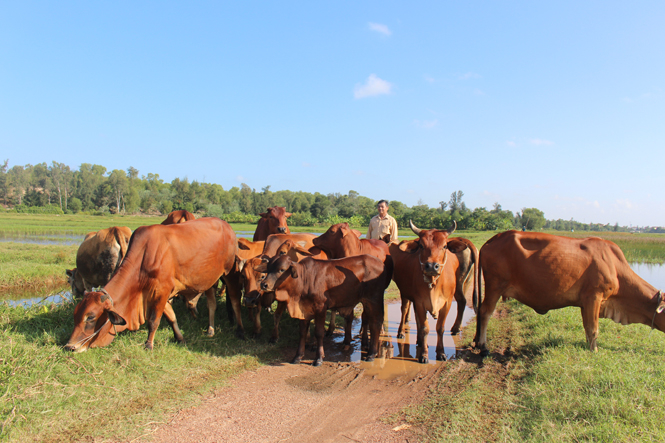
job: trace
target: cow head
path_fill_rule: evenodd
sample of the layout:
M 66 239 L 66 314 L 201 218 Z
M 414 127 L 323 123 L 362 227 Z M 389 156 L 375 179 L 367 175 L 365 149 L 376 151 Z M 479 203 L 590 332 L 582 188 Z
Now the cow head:
M 237 259 L 237 264 L 244 293 L 243 298 L 243 303 L 248 307 L 257 307 L 265 292 L 259 287 L 265 277 L 265 273 L 254 269 L 262 264 L 262 257 L 256 257 L 245 260 Z
M 312 243 L 316 246 L 329 253 L 335 258 L 339 258 L 343 256 L 343 252 L 339 249 L 343 249 L 344 245 L 354 241 L 357 242 L 359 236 L 355 233 L 360 231 L 352 230 L 347 223 L 339 223 L 334 225 L 333 225 L 323 234 L 313 239 Z
M 289 212 L 286 212 L 285 207 L 280 207 L 276 206 L 274 207 L 268 208 L 267 212 L 258 214 L 264 219 L 267 220 L 269 227 L 269 234 L 289 234 L 290 231 L 287 225 L 287 220 L 285 220 L 293 214 Z
M 113 299 L 102 289 L 101 291 L 91 292 L 85 292 L 83 299 L 77 305 L 74 312 L 74 330 L 68 342 L 64 347 L 67 350 L 78 352 L 83 352 L 92 347 L 102 347 L 108 345 L 113 339 L 115 335 L 111 333 L 112 325 L 126 326 L 125 320 L 113 310 Z
M 456 230 L 456 222 L 453 221 L 453 226 L 447 230 L 441 230 L 433 229 L 429 230 L 419 229 L 410 220 L 410 226 L 412 230 L 420 239 L 408 242 L 403 242 L 399 245 L 401 250 L 417 253 L 419 257 L 419 261 L 424 281 L 429 285 L 430 289 L 433 288 L 444 269 L 448 256 L 448 237 Z
M 288 255 L 277 255 L 270 259 L 263 257 L 260 265 L 255 268 L 255 271 L 265 273 L 265 277 L 261 283 L 261 289 L 265 291 L 274 291 L 280 288 L 289 277 L 296 279 L 298 276 L 297 263 L 292 261 Z
M 79 297 L 83 295 L 85 291 L 85 288 L 81 274 L 77 272 L 77 268 L 69 270 L 69 269 L 66 270 L 66 274 L 68 282 L 71 287 L 71 292 L 74 297 Z
M 304 256 L 312 256 L 313 254 L 308 250 L 304 248 L 305 242 L 296 242 L 290 239 L 288 239 L 280 245 L 276 251 L 275 256 L 280 256 L 285 255 L 289 256 L 294 263 L 300 260 L 296 253 L 300 254 Z

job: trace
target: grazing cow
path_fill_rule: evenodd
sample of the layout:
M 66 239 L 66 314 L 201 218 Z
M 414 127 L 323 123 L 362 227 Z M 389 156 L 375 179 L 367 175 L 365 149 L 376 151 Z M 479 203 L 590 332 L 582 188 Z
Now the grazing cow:
M 78 249 L 76 260 L 77 267 L 72 270 L 65 270 L 72 288 L 72 293 L 76 296 L 82 296 L 84 291 L 90 291 L 94 287 L 105 286 L 125 256 L 130 238 L 132 233 L 129 227 L 122 227 L 112 227 L 95 232 L 88 233 Z
M 478 250 L 470 240 L 460 237 L 448 238 L 448 247 L 451 252 L 454 252 L 458 259 L 459 263 L 456 286 L 454 297 L 457 305 L 457 314 L 456 319 L 451 329 L 451 335 L 457 335 L 460 331 L 465 309 L 467 304 L 467 299 L 466 294 L 472 291 L 478 266 L 477 262 L 479 255 Z M 401 339 L 404 338 L 404 330 L 408 328 L 410 309 L 411 302 L 407 300 L 403 300 L 403 305 L 402 314 L 397 337 Z M 473 309 L 477 312 L 477 306 L 473 305 Z
M 255 270 L 267 273 L 261 284 L 261 290 L 274 292 L 276 300 L 286 302 L 291 317 L 300 319 L 300 343 L 295 357 L 291 363 L 298 364 L 304 356 L 307 333 L 311 319 L 315 319 L 315 334 L 317 341 L 317 351 L 313 366 L 320 366 L 324 357 L 323 342 L 326 311 L 330 309 L 336 309 L 346 312 L 353 309 L 358 303 L 362 303 L 366 316 L 371 341 L 366 360 L 371 362 L 377 354 L 380 331 L 384 315 L 383 294 L 390 282 L 381 261 L 369 255 L 363 255 L 334 260 L 318 260 L 308 257 L 295 264 L 286 254 L 267 259 Z
M 393 243 L 388 246 L 394 263 L 393 279 L 399 288 L 402 301 L 402 314 L 404 318 L 408 300 L 414 305 L 417 327 L 417 347 L 416 357 L 420 363 L 428 363 L 428 353 L 427 336 L 429 332 L 427 317 L 428 312 L 437 320 L 436 329 L 437 335 L 436 360 L 445 360 L 443 337 L 445 322 L 456 290 L 459 261 L 447 238 L 455 231 L 455 224 L 448 230 L 420 230 L 410 221 L 411 230 L 419 236 L 418 240 L 404 241 L 398 244 Z
M 197 218 L 193 214 L 185 210 L 175 210 L 168 214 L 167 218 L 160 224 L 166 225 L 182 223 L 188 221 L 194 220 Z
M 593 351 L 597 350 L 598 318 L 608 318 L 622 324 L 643 323 L 665 332 L 665 303 L 661 292 L 642 279 L 631 269 L 619 247 L 612 242 L 594 237 L 578 239 L 534 232 L 508 231 L 495 235 L 480 250 L 480 264 L 485 282 L 485 295 L 479 310 L 475 343 L 487 356 L 486 341 L 487 324 L 500 297 L 513 298 L 530 307 L 540 314 L 546 314 L 549 310 L 572 306 L 580 307 L 588 346 Z
M 187 298 L 205 291 L 212 291 L 219 278 L 230 273 L 234 269 L 237 244 L 235 233 L 227 223 L 217 218 L 202 218 L 190 222 L 173 225 L 162 225 L 144 226 L 137 229 L 131 239 L 127 253 L 121 265 L 106 286 L 101 291 L 87 292 L 74 310 L 74 330 L 65 348 L 69 350 L 80 352 L 92 347 L 101 347 L 109 344 L 118 332 L 125 329 L 137 330 L 142 323 L 147 323 L 149 333 L 145 346 L 148 350 L 153 348 L 154 336 L 163 313 L 170 323 L 177 341 L 184 342 L 183 337 L 178 327 L 174 312 L 168 300 L 178 293 Z
M 253 237 L 253 241 L 266 240 L 270 234 L 290 234 L 286 219 L 292 215 L 290 212 L 286 212 L 285 207 L 276 206 L 267 209 L 266 213 L 260 213 L 261 218 L 258 221 L 256 230 Z

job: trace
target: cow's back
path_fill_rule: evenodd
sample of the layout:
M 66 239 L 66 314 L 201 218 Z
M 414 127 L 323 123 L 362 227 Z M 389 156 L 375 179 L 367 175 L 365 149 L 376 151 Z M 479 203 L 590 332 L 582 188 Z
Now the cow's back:
M 481 249 L 480 261 L 486 283 L 495 285 L 499 288 L 507 288 L 506 297 L 513 297 L 539 311 L 543 311 L 569 306 L 581 306 L 580 293 L 591 287 L 596 291 L 610 294 L 618 290 L 618 269 L 627 264 L 621 251 L 614 243 L 594 237 L 579 239 L 532 232 L 508 231 L 492 237 Z
M 140 272 L 143 276 L 153 280 L 160 284 L 170 284 L 173 280 L 190 289 L 202 292 L 210 288 L 222 275 L 226 275 L 233 270 L 237 251 L 237 242 L 234 231 L 225 221 L 210 217 L 172 225 L 153 225 L 138 228 L 132 237 L 126 258 L 118 272 Z
M 108 282 L 116 269 L 122 261 L 126 253 L 129 240 L 132 234 L 130 228 L 126 227 L 112 227 L 93 233 L 89 233 L 78 249 L 76 261 L 77 267 L 77 271 L 89 286 L 103 286 Z

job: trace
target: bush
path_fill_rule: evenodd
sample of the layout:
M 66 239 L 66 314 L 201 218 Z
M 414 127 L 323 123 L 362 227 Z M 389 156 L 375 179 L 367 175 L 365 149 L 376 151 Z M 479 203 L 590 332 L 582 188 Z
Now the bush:
M 318 220 L 312 216 L 309 212 L 294 212 L 289 219 L 289 225 L 298 226 L 314 226 Z
M 64 213 L 60 207 L 56 205 L 37 206 L 15 205 L 14 210 L 18 213 L 43 214 L 52 214 L 63 215 Z
M 76 213 L 80 212 L 82 208 L 82 204 L 81 200 L 75 197 L 72 197 L 69 201 L 68 206 L 68 210 L 70 210 L 74 213 Z
M 222 214 L 219 218 L 230 223 L 252 223 L 254 224 L 258 222 L 259 216 L 251 214 L 247 214 L 237 211 L 227 214 Z

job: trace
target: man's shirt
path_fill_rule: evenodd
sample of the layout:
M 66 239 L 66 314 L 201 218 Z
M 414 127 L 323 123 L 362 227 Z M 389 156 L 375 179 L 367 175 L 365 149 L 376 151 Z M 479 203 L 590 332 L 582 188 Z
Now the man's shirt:
M 379 215 L 374 216 L 370 221 L 367 236 L 368 239 L 382 239 L 386 234 L 390 234 L 390 241 L 397 241 L 398 235 L 398 229 L 396 221 L 393 217 L 386 213 L 386 217 L 381 219 Z

